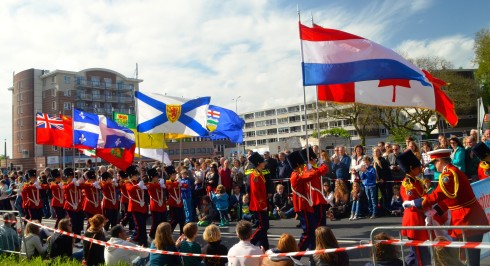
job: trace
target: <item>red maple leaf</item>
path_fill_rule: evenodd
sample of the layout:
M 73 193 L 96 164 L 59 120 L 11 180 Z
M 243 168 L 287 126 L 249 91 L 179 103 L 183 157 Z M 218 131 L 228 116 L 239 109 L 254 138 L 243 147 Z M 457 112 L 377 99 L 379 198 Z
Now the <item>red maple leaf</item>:
M 393 86 L 393 93 L 392 102 L 395 102 L 396 100 L 396 86 L 406 87 L 407 88 L 411 88 L 410 84 L 410 80 L 404 79 L 386 79 L 384 80 L 380 80 L 378 86 L 378 87 L 382 87 Z

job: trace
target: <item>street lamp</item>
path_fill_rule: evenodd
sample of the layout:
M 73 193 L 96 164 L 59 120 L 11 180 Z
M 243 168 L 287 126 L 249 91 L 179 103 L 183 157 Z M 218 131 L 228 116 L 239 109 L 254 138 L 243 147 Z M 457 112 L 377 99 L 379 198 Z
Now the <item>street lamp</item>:
M 236 97 L 238 98 L 233 99 L 231 99 L 235 101 L 235 111 L 238 116 L 238 114 L 237 105 L 239 97 L 240 98 L 242 97 L 240 96 Z M 237 159 L 239 158 L 240 152 L 239 153 L 240 149 L 240 145 L 238 142 L 236 147 L 237 151 Z

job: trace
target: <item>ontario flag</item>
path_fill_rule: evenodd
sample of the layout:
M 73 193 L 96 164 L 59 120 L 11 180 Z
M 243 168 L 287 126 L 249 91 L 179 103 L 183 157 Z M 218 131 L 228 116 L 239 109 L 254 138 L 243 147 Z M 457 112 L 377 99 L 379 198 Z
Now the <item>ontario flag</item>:
M 450 98 L 439 88 L 447 83 L 434 77 L 428 72 L 424 70 L 425 77 L 429 82 L 428 86 L 423 84 L 417 80 L 393 79 L 362 81 L 342 84 L 326 85 L 321 85 L 317 86 L 319 101 L 327 101 L 341 103 L 358 103 L 370 105 L 393 107 L 407 107 L 420 108 L 434 110 L 444 117 L 446 121 L 454 127 L 458 122 L 458 117 L 455 112 L 454 104 Z
M 59 116 L 55 116 L 43 113 L 36 113 L 36 144 L 57 146 L 61 147 L 70 148 L 73 146 L 73 140 L 72 119 L 63 115 Z
M 95 154 L 102 159 L 112 164 L 120 169 L 125 169 L 130 166 L 133 162 L 135 150 L 135 144 L 130 148 L 103 148 L 101 149 L 97 148 Z

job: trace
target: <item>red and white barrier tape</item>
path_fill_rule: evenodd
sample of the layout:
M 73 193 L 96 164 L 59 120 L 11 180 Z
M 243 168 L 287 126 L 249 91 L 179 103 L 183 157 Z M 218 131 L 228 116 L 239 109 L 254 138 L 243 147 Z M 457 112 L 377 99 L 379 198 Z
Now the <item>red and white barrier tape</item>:
M 236 256 L 216 255 L 202 254 L 188 253 L 174 252 L 162 250 L 159 250 L 141 247 L 135 247 L 119 245 L 119 244 L 110 243 L 83 236 L 78 235 L 61 230 L 56 229 L 34 222 L 28 220 L 24 218 L 22 219 L 46 229 L 86 241 L 108 247 L 120 248 L 126 250 L 130 250 L 142 252 L 146 252 L 158 254 L 170 255 L 185 256 L 206 258 L 232 258 L 230 257 L 242 258 L 272 257 L 295 256 L 301 256 L 327 253 L 348 251 L 351 250 L 371 247 L 371 244 L 361 245 L 349 247 L 337 248 L 321 250 L 316 250 L 299 252 L 281 253 L 277 253 L 258 255 L 248 255 Z
M 375 241 L 377 242 L 401 246 L 419 246 L 442 247 L 465 248 L 478 249 L 490 249 L 490 243 L 486 242 L 464 242 L 442 241 L 431 241 L 409 240 L 404 240 L 392 239 L 394 240 L 389 240 Z

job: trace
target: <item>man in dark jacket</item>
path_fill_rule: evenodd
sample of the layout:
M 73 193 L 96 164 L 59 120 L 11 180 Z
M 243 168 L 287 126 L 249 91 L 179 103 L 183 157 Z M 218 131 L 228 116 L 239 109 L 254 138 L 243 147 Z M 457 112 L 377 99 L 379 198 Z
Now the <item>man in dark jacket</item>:
M 336 152 L 332 159 L 333 162 L 332 166 L 332 170 L 335 174 L 337 179 L 340 179 L 345 181 L 346 182 L 350 179 L 350 175 L 349 170 L 351 162 L 351 158 L 345 152 L 345 147 L 343 146 L 338 146 L 335 151 Z

